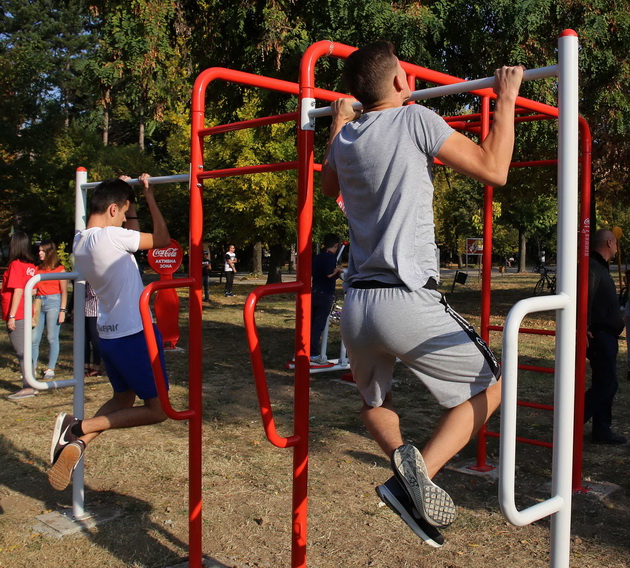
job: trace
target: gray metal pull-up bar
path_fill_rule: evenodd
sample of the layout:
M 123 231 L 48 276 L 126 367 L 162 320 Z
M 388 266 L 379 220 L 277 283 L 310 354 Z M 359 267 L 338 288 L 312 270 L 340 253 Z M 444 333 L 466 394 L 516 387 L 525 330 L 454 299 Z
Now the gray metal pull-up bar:
M 494 87 L 495 76 L 467 81 L 465 81 L 419 90 L 412 92 L 410 99 L 412 101 L 424 100 L 449 95 L 457 94 Z M 557 76 L 559 67 L 558 65 L 555 65 L 536 69 L 526 70 L 523 75 L 523 81 L 528 81 Z M 317 117 L 330 116 L 332 113 L 330 106 L 308 109 L 308 117 L 312 119 Z M 351 105 L 356 110 L 362 110 L 362 106 L 360 102 L 356 102 Z

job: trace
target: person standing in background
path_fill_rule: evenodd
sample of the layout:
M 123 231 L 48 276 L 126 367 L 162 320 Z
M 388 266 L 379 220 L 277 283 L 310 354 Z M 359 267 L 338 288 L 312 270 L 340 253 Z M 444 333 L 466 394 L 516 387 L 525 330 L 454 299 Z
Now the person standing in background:
M 617 239 L 612 231 L 605 229 L 598 229 L 592 237 L 589 266 L 588 325 L 587 332 L 588 344 L 586 354 L 591 366 L 592 374 L 591 387 L 585 392 L 585 423 L 592 418 L 592 441 L 596 443 L 615 444 L 624 444 L 628 441 L 625 436 L 612 432 L 612 408 L 615 395 L 618 389 L 616 362 L 618 351 L 618 338 L 624 328 L 624 322 L 621 313 L 615 284 L 610 274 L 609 263 L 617 254 Z
M 3 276 L 1 293 L 2 319 L 7 322 L 7 330 L 11 344 L 17 355 L 21 370 L 23 385 L 22 389 L 8 396 L 9 399 L 21 399 L 35 396 L 38 392 L 28 385 L 25 378 L 24 361 L 24 289 L 28 281 L 36 274 L 29 237 L 23 231 L 17 231 L 11 236 L 9 255 L 9 265 Z
M 204 294 L 204 301 L 210 301 L 209 292 L 209 281 L 211 266 L 211 264 L 208 251 L 204 251 L 202 259 L 202 279 Z
M 234 295 L 232 291 L 233 284 L 234 278 L 236 271 L 236 264 L 238 261 L 236 257 L 234 245 L 229 245 L 228 251 L 225 255 L 225 262 L 224 269 L 226 278 L 225 293 L 226 297 Z
M 341 272 L 341 268 L 337 265 L 337 254 L 339 247 L 339 238 L 333 234 L 325 234 L 324 239 L 324 250 L 313 258 L 312 267 L 311 335 L 311 341 L 310 360 L 319 364 L 327 364 L 326 355 L 321 353 L 321 341 L 328 317 L 331 311 L 335 296 L 336 281 Z
M 52 380 L 55 376 L 55 369 L 60 350 L 59 343 L 60 326 L 65 320 L 67 308 L 68 290 L 68 280 L 50 280 L 48 281 L 40 281 L 34 288 L 37 294 L 36 299 L 41 302 L 41 306 L 37 324 L 34 330 L 32 346 L 33 373 L 36 374 L 39 352 L 39 348 L 45 326 L 47 333 L 47 338 L 49 346 L 49 353 L 48 366 L 43 375 L 43 380 Z M 37 274 L 49 274 L 66 272 L 57 255 L 55 244 L 51 241 L 44 241 L 40 244 L 38 252 L 40 263 L 37 269 Z

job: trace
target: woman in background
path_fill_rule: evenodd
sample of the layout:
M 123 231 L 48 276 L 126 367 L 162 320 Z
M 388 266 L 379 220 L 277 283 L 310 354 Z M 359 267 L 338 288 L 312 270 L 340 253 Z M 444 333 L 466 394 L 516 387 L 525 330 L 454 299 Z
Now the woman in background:
M 24 361 L 24 288 L 31 277 L 35 276 L 36 272 L 31 251 L 30 238 L 23 232 L 17 231 L 11 236 L 9 256 L 9 265 L 2 278 L 1 302 L 2 306 L 2 319 L 7 322 L 7 329 L 11 344 L 17 355 L 21 367 L 23 388 L 7 398 L 18 399 L 32 397 L 37 394 L 36 390 L 29 387 L 25 380 Z
M 37 293 L 37 299 L 41 300 L 41 308 L 37 324 L 34 330 L 32 347 L 33 367 L 34 375 L 36 371 L 40 344 L 44 329 L 46 327 L 49 346 L 49 354 L 48 367 L 43 375 L 43 380 L 52 380 L 55 375 L 55 368 L 59 353 L 59 338 L 60 326 L 65 320 L 67 301 L 68 280 L 51 280 L 47 281 L 41 281 L 36 285 Z M 63 273 L 65 269 L 58 258 L 55 245 L 52 241 L 43 241 L 39 248 L 39 258 L 41 262 L 37 268 L 37 274 Z

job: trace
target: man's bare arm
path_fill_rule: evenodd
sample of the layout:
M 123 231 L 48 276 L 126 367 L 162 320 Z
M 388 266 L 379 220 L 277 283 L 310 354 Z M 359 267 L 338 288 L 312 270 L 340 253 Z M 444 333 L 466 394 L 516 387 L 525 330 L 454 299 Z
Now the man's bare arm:
M 322 167 L 322 192 L 325 196 L 335 198 L 339 196 L 340 192 L 339 182 L 336 171 L 331 168 L 328 162 L 328 152 L 330 146 L 344 125 L 360 116 L 360 112 L 354 110 L 351 105 L 354 99 L 345 98 L 341 98 L 331 103 L 332 115 L 333 119 L 331 124 L 329 138 L 326 149 L 326 153 Z
M 522 79 L 524 69 L 520 66 L 514 67 L 503 67 L 495 71 L 495 85 L 494 90 L 497 96 L 493 118 L 493 123 L 489 133 L 485 140 L 478 144 L 459 133 L 453 133 L 444 143 L 436 157 L 446 165 L 487 185 L 500 186 L 506 183 L 514 145 L 514 116 L 515 104 Z
M 149 184 L 150 175 L 143 173 L 138 179 L 142 182 L 144 195 L 152 218 L 153 233 L 140 233 L 140 241 L 139 250 L 145 250 L 153 248 L 159 248 L 168 246 L 170 242 L 170 234 L 168 228 L 155 200 L 154 193 L 154 187 Z

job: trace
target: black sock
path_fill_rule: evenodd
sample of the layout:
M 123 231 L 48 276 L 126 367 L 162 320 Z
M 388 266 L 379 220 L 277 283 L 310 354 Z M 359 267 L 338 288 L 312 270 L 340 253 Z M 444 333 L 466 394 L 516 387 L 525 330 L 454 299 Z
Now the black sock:
M 71 428 L 71 431 L 75 436 L 80 437 L 84 435 L 84 433 L 82 429 L 82 420 L 78 420 Z

